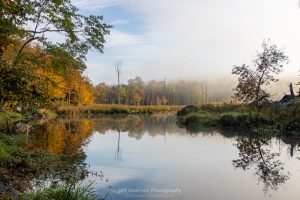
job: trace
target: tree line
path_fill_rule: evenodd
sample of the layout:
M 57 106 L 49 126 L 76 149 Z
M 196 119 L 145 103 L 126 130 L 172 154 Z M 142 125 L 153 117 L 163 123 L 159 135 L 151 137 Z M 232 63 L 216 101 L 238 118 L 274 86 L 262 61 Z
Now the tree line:
M 202 104 L 214 102 L 221 102 L 226 100 L 229 98 L 226 95 L 214 96 L 210 90 L 210 88 L 206 82 L 194 81 L 178 81 L 168 82 L 165 80 L 160 81 L 152 80 L 148 82 L 143 81 L 141 77 L 136 77 L 136 78 L 128 80 L 128 84 L 109 85 L 105 83 L 101 83 L 95 86 L 95 99 L 96 103 L 103 104 L 113 104 L 142 105 L 179 105 Z
M 105 36 L 109 34 L 112 27 L 103 22 L 103 17 L 92 15 L 87 16 L 81 15 L 76 7 L 68 0 L 0 0 L 0 111 L 6 108 L 16 109 L 22 111 L 28 111 L 50 105 L 87 105 L 95 103 L 108 104 L 148 105 L 178 105 L 201 104 L 215 102 L 222 102 L 229 99 L 228 92 L 224 93 L 219 89 L 223 86 L 213 87 L 208 87 L 207 83 L 194 81 L 179 81 L 171 82 L 154 80 L 146 82 L 139 77 L 128 80 L 127 84 L 120 84 L 121 66 L 123 62 L 115 61 L 115 69 L 118 76 L 118 85 L 109 85 L 102 83 L 94 86 L 88 78 L 84 76 L 83 72 L 86 68 L 86 55 L 90 49 L 95 49 L 102 54 L 105 41 Z M 262 45 L 262 51 L 257 53 L 257 57 L 254 61 L 252 67 L 247 65 L 235 66 L 231 72 L 235 75 L 239 75 L 238 84 L 235 89 L 234 99 L 241 102 L 253 102 L 258 103 L 273 96 L 265 89 L 278 80 L 275 76 L 282 72 L 283 65 L 289 60 L 282 50 L 266 41 Z M 63 42 L 53 42 L 50 38 L 51 34 L 59 34 Z
M 18 1 L 0 0 L 0 110 L 11 109 L 25 112 L 32 111 L 42 107 L 57 105 L 89 105 L 95 103 L 112 104 L 116 103 L 134 105 L 176 105 L 197 104 L 224 100 L 223 95 L 212 97 L 209 93 L 207 85 L 203 83 L 190 81 L 180 81 L 176 82 L 156 81 L 145 82 L 139 77 L 129 80 L 127 84 L 120 84 L 121 67 L 122 61 L 115 61 L 115 67 L 118 77 L 118 85 L 107 85 L 103 83 L 94 86 L 88 78 L 84 76 L 83 72 L 86 68 L 86 55 L 90 49 L 95 49 L 102 54 L 105 41 L 105 36 L 109 34 L 112 27 L 103 22 L 103 16 L 85 16 L 80 14 L 70 0 L 26 0 Z M 61 38 L 63 42 L 53 42 L 53 33 Z

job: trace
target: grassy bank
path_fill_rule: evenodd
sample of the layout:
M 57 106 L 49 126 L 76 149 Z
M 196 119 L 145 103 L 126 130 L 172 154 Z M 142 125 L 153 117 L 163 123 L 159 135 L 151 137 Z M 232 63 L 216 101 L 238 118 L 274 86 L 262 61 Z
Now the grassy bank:
M 20 147 L 27 144 L 27 136 L 11 135 L 0 134 L 0 199 L 11 199 L 34 200 L 60 199 L 87 200 L 101 199 L 94 194 L 90 186 L 80 186 L 74 183 L 64 183 L 51 185 L 50 187 L 46 187 L 39 190 L 30 191 L 23 194 L 23 192 L 31 188 L 32 180 L 38 179 L 43 180 L 49 180 L 49 178 L 55 179 L 59 177 L 60 180 L 78 180 L 82 175 L 86 173 L 85 169 L 78 167 L 74 168 L 74 167 L 67 158 L 58 156 L 58 155 L 42 152 L 35 152 L 27 151 Z
M 84 199 L 88 200 L 93 199 L 98 199 L 89 186 L 80 186 L 76 184 L 69 184 L 69 180 L 80 180 L 88 174 L 82 155 L 67 156 L 54 154 L 40 151 L 41 150 L 33 151 L 26 150 L 26 146 L 30 145 L 28 136 L 24 135 L 8 135 L 0 132 L 0 199 L 22 199 L 26 200 L 53 199 L 68 199 L 79 200 Z M 34 180 L 39 180 L 39 184 L 43 183 L 43 181 L 56 180 L 62 180 L 61 184 L 48 187 L 39 190 L 23 193 L 32 187 Z
M 284 108 L 271 106 L 267 106 L 260 109 L 259 111 L 252 107 L 244 105 L 206 105 L 197 108 L 190 112 L 178 116 L 178 123 L 182 126 L 196 128 L 200 129 L 214 127 L 231 129 L 238 130 L 246 130 L 256 132 L 272 134 L 286 134 L 296 136 L 300 136 L 300 106 L 298 105 L 292 106 L 288 108 Z
M 88 115 L 109 114 L 150 114 L 162 112 L 175 112 L 181 109 L 183 107 L 181 106 L 138 106 L 120 105 L 112 104 L 114 105 L 106 104 L 95 104 L 97 105 L 87 106 L 66 106 L 57 108 L 57 109 L 56 113 L 61 116 L 62 115 L 72 114 L 73 115 L 82 115 L 86 114 Z
M 0 132 L 0 199 L 15 199 L 19 197 L 20 193 L 26 189 L 31 187 L 31 181 L 36 178 L 46 177 L 53 172 L 57 172 L 64 164 L 58 156 L 51 154 L 40 152 L 32 152 L 24 150 L 21 146 L 26 145 L 28 139 L 26 135 L 8 135 Z

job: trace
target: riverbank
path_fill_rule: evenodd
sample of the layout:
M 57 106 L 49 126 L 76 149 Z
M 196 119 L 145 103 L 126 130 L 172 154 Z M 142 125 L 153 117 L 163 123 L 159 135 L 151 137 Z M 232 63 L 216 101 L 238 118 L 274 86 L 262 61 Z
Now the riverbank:
M 30 191 L 33 180 L 46 180 L 47 178 L 63 180 L 78 180 L 88 174 L 81 152 L 66 151 L 74 153 L 69 155 L 64 153 L 59 153 L 57 143 L 62 144 L 68 139 L 62 139 L 62 132 L 55 133 L 58 129 L 51 130 L 51 133 L 59 136 L 47 138 L 45 134 L 45 139 L 53 145 L 48 148 L 33 148 L 32 140 L 34 136 L 30 134 L 30 130 L 34 127 L 38 129 L 42 121 L 50 121 L 54 118 L 72 115 L 72 117 L 78 117 L 87 115 L 96 117 L 99 114 L 147 114 L 176 112 L 183 107 L 179 106 L 136 106 L 114 105 L 96 105 L 92 106 L 82 106 L 62 107 L 55 109 L 39 109 L 33 115 L 28 115 L 10 111 L 6 111 L 0 112 L 0 199 L 16 199 L 21 197 L 25 191 Z M 56 195 L 62 195 L 64 191 L 70 187 L 74 193 L 88 188 L 84 187 L 75 187 L 64 182 L 64 184 L 43 189 L 36 192 L 29 192 L 25 199 L 44 199 L 42 195 L 47 195 L 52 198 Z M 81 141 L 80 136 L 85 134 L 81 131 L 72 130 L 70 126 L 68 132 L 76 132 L 71 138 L 78 138 L 77 142 Z M 81 194 L 94 199 L 95 196 L 89 188 L 89 192 Z M 59 139 L 52 144 L 51 142 L 54 138 Z M 85 131 L 88 127 L 85 126 L 81 128 Z M 46 130 L 42 131 L 43 135 Z
M 91 184 L 87 185 L 76 184 L 90 173 L 84 162 L 84 158 L 80 153 L 71 155 L 65 154 L 60 154 L 43 151 L 42 149 L 32 149 L 32 143 L 28 135 L 20 135 L 0 133 L 0 199 L 15 199 L 30 200 L 65 199 L 73 199 L 100 200 L 104 199 L 96 194 Z M 60 180 L 59 184 L 54 180 Z
M 38 125 L 41 118 L 48 120 L 55 118 L 56 114 L 52 111 L 44 109 L 36 111 L 38 112 L 32 116 L 10 111 L 6 111 L 0 112 L 0 199 L 22 199 L 27 200 L 36 199 L 57 199 L 53 197 L 63 197 L 61 199 L 79 199 L 85 197 L 82 199 L 103 199 L 97 198 L 91 189 L 91 186 L 80 186 L 74 183 L 88 174 L 87 169 L 80 153 L 71 155 L 54 153 L 50 150 L 46 151 L 39 149 L 32 148 L 32 136 L 26 134 L 34 126 Z M 46 181 L 57 179 L 63 181 L 61 185 L 53 185 L 44 188 L 42 182 Z M 33 186 L 42 187 L 39 191 L 30 190 Z M 68 189 L 70 193 L 63 193 Z M 40 182 L 34 183 L 38 179 Z M 68 181 L 73 181 L 70 185 Z
M 65 106 L 59 107 L 56 109 L 56 113 L 60 116 L 70 115 L 74 116 L 79 115 L 90 115 L 109 114 L 151 114 L 158 113 L 175 112 L 179 111 L 182 107 L 183 106 L 132 106 L 128 105 L 106 104 L 95 104 L 97 105 L 87 106 Z
M 27 136 L 23 135 L 9 135 L 1 133 L 0 136 L 0 199 L 15 199 L 19 197 L 26 189 L 31 187 L 31 182 L 34 178 L 39 177 L 45 176 L 51 172 L 55 171 L 61 167 L 59 158 L 56 156 L 51 154 L 40 152 L 33 152 L 25 150 L 20 147 L 26 145 L 27 141 Z
M 239 105 L 226 104 L 222 105 L 208 105 L 197 107 L 195 107 L 189 111 L 185 112 L 178 112 L 177 116 L 179 125 L 184 127 L 201 130 L 201 129 L 214 128 L 222 128 L 238 130 L 245 130 L 253 132 L 276 135 L 281 135 L 283 134 L 291 136 L 300 136 L 300 106 L 296 105 L 286 108 L 271 106 L 272 105 L 263 107 L 258 110 L 253 107 L 245 105 Z
M 57 117 L 72 116 L 72 117 L 81 116 L 95 116 L 105 114 L 146 114 L 165 113 L 169 113 L 176 112 L 183 108 L 183 106 L 132 106 L 128 105 L 106 104 L 97 104 L 89 106 L 63 106 L 45 109 L 38 109 L 35 114 L 28 115 L 16 112 L 10 111 L 0 111 L 0 131 L 6 132 L 11 132 L 14 130 L 8 130 L 15 124 L 22 121 L 31 121 L 41 119 L 41 118 L 46 119 L 53 119 Z

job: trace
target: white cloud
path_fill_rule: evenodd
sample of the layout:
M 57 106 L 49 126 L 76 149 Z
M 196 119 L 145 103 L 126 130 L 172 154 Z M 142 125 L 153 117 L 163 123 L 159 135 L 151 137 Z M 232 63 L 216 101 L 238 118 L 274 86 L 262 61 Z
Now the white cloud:
M 113 21 L 108 24 L 115 25 L 124 25 L 129 24 L 129 20 L 119 19 L 114 21 Z
M 127 47 L 135 45 L 140 45 L 146 42 L 143 37 L 143 36 L 131 34 L 114 29 L 113 30 L 112 28 L 111 33 L 107 38 L 106 48 L 116 48 Z
M 87 9 L 91 10 L 98 9 L 102 9 L 108 7 L 114 6 L 122 3 L 122 0 L 73 0 L 73 3 L 77 6 L 82 9 Z
M 297 4 L 297 0 L 225 0 L 165 0 L 161 1 L 145 0 L 125 0 L 121 2 L 122 8 L 138 17 L 142 24 L 144 32 L 138 35 L 122 32 L 118 30 L 113 30 L 106 47 L 105 54 L 89 63 L 93 65 L 101 66 L 101 75 L 92 78 L 95 82 L 110 81 L 114 74 L 111 68 L 112 59 L 121 57 L 124 61 L 124 81 L 136 75 L 140 75 L 147 80 L 152 79 L 161 79 L 165 76 L 169 79 L 183 79 L 187 78 L 196 79 L 224 78 L 233 77 L 229 74 L 234 64 L 250 63 L 263 40 L 269 38 L 280 47 L 284 48 L 291 60 L 283 76 L 296 76 L 300 65 L 300 10 Z M 100 1 L 109 5 L 117 1 Z

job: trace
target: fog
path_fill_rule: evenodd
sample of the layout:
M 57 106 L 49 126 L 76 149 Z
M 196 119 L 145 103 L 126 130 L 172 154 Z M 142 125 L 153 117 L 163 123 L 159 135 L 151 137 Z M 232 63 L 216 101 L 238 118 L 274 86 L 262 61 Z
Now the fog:
M 86 73 L 94 83 L 105 82 L 112 84 L 116 82 L 116 77 L 113 66 L 114 59 L 120 59 L 124 62 L 121 81 L 126 83 L 128 79 L 139 76 L 148 81 L 153 79 L 158 80 L 195 80 L 212 82 L 221 82 L 228 86 L 237 80 L 231 74 L 232 65 L 251 64 L 263 40 L 269 39 L 280 48 L 284 50 L 290 59 L 290 63 L 284 67 L 284 72 L 279 76 L 282 82 L 278 83 L 280 89 L 275 90 L 279 93 L 284 93 L 286 83 L 297 79 L 300 62 L 299 54 L 300 50 L 300 11 L 297 0 L 184 0 L 166 0 L 162 1 L 140 0 L 93 0 L 89 1 L 78 0 L 74 1 L 84 14 L 103 14 L 106 22 L 114 25 L 111 34 L 107 39 L 107 44 L 102 55 L 92 51 L 88 56 L 87 62 L 88 68 Z M 231 92 L 232 86 L 225 89 Z

